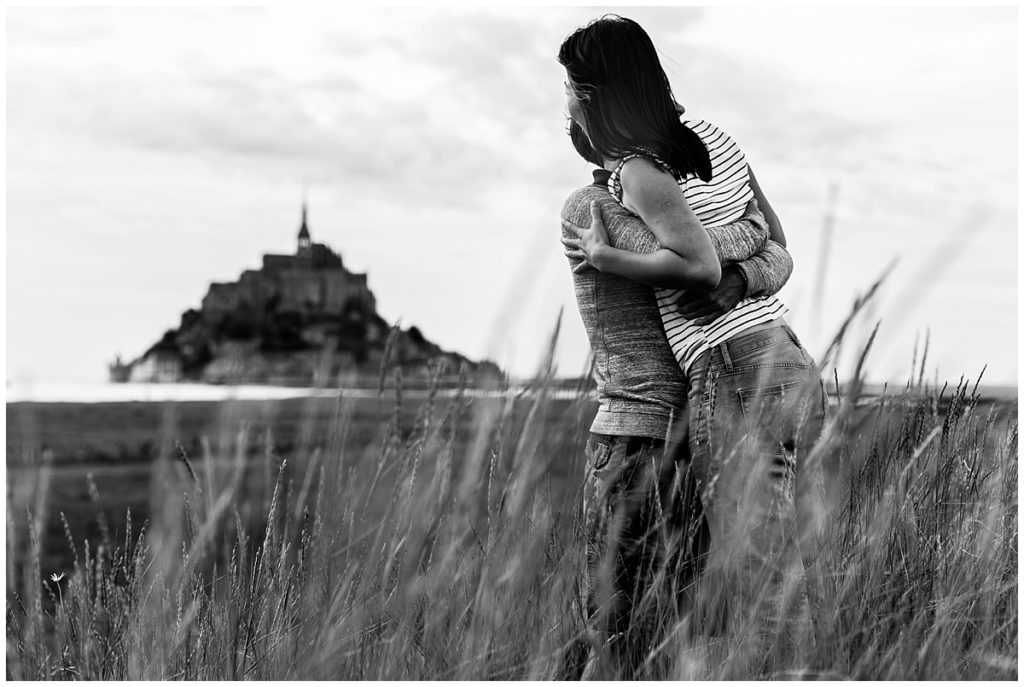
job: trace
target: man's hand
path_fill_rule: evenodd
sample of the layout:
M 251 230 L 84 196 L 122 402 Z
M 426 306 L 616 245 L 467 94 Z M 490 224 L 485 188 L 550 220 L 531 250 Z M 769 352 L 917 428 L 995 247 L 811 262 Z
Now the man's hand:
M 722 277 L 718 287 L 710 292 L 690 291 L 685 292 L 676 302 L 677 311 L 685 318 L 699 325 L 707 325 L 736 306 L 746 295 L 747 285 L 741 271 L 733 265 L 729 265 L 722 268 Z

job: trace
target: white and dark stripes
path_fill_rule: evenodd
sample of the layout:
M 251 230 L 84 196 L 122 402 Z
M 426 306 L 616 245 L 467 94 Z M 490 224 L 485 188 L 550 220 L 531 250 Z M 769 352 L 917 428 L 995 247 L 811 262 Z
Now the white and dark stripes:
M 684 120 L 684 124 L 698 134 L 708 149 L 712 166 L 712 178 L 707 183 L 696 177 L 682 178 L 675 175 L 694 214 L 707 227 L 729 224 L 741 218 L 747 203 L 754 197 L 749 185 L 747 166 L 743 152 L 729 135 L 708 122 L 700 120 Z M 722 342 L 750 328 L 773 320 L 785 314 L 788 309 L 776 296 L 745 300 L 709 325 L 701 326 L 679 317 L 675 304 L 684 291 L 667 289 L 654 289 L 665 332 L 674 356 L 686 373 L 699 355 Z M 627 160 L 641 156 L 649 158 L 670 172 L 671 168 L 651 153 L 644 151 L 624 158 L 610 176 L 608 182 L 609 191 L 621 204 L 622 194 L 620 175 L 622 166 Z

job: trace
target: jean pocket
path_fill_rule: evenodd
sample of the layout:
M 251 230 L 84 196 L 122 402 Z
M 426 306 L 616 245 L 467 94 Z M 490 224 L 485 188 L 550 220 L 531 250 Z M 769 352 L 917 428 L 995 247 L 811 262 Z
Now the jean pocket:
M 614 440 L 610 437 L 592 434 L 587 441 L 585 450 L 588 468 L 593 471 L 599 471 L 606 467 L 611 458 L 614 445 Z
M 804 411 L 810 391 L 818 389 L 818 384 L 812 383 L 805 374 L 798 378 L 738 391 L 741 410 L 746 430 L 746 447 L 748 454 L 754 461 L 750 466 L 751 476 L 768 496 L 771 509 L 781 514 L 794 499 L 797 469 L 797 456 L 801 448 L 801 427 L 806 420 Z
M 796 450 L 807 399 L 812 391 L 818 391 L 818 386 L 805 377 L 738 391 L 741 409 L 747 430 L 748 440 L 756 453 L 782 458 L 786 465 L 790 463 Z

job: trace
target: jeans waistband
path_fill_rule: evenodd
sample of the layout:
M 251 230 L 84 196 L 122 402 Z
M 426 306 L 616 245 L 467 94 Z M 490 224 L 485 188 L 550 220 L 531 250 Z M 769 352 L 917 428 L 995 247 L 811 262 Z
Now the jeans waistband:
M 780 319 L 766 325 L 743 333 L 719 344 L 715 348 L 721 357 L 726 369 L 732 369 L 732 359 L 780 341 L 788 340 L 801 349 L 801 344 L 793 331 L 785 321 Z

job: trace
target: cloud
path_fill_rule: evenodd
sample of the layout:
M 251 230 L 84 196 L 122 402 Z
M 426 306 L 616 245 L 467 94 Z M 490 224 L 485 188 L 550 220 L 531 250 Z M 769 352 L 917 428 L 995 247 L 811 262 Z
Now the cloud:
M 300 77 L 269 59 L 246 65 L 254 56 L 215 51 L 209 30 L 193 37 L 201 43 L 190 50 L 168 51 L 166 62 L 148 55 L 150 67 L 106 64 L 92 48 L 84 45 L 78 57 L 60 65 L 32 59 L 31 45 L 59 39 L 61 32 L 19 34 L 23 57 L 12 79 L 10 103 L 14 128 L 44 124 L 117 146 L 136 146 L 165 153 L 201 156 L 224 168 L 236 165 L 255 171 L 278 167 L 308 180 L 342 185 L 359 194 L 402 194 L 419 203 L 464 207 L 500 180 L 494 170 L 513 175 L 533 172 L 513 149 L 538 130 L 556 132 L 560 123 L 557 77 L 538 85 L 536 60 L 511 56 L 530 23 L 477 15 L 469 22 L 433 12 L 423 24 L 398 23 L 377 41 L 361 34 L 358 23 L 318 41 L 329 47 L 315 73 Z M 107 15 L 113 23 L 105 27 L 104 40 L 129 45 L 138 37 L 120 24 L 119 15 Z M 420 98 L 402 97 L 402 89 L 420 73 L 428 73 L 435 84 Z M 352 68 L 352 60 L 360 55 L 371 73 Z M 552 112 L 550 118 L 537 119 L 537 112 Z M 395 97 L 379 89 L 395 88 Z M 551 74 L 557 66 L 548 58 Z
M 102 145 L 137 147 L 166 154 L 202 157 L 221 170 L 241 168 L 252 174 L 289 175 L 314 183 L 338 186 L 362 195 L 393 195 L 397 189 L 416 204 L 444 207 L 479 207 L 478 198 L 523 178 L 564 191 L 575 182 L 575 169 L 567 171 L 563 161 L 573 158 L 564 137 L 562 73 L 554 58 L 561 37 L 591 18 L 590 10 L 538 9 L 527 11 L 414 10 L 342 13 L 294 13 L 272 8 L 244 11 L 222 8 L 208 12 L 83 11 L 40 31 L 40 14 L 25 14 L 14 38 L 22 58 L 11 80 L 12 128 L 44 125 L 98 139 Z M 41 57 L 81 23 L 87 26 L 80 34 L 94 37 L 55 62 Z

